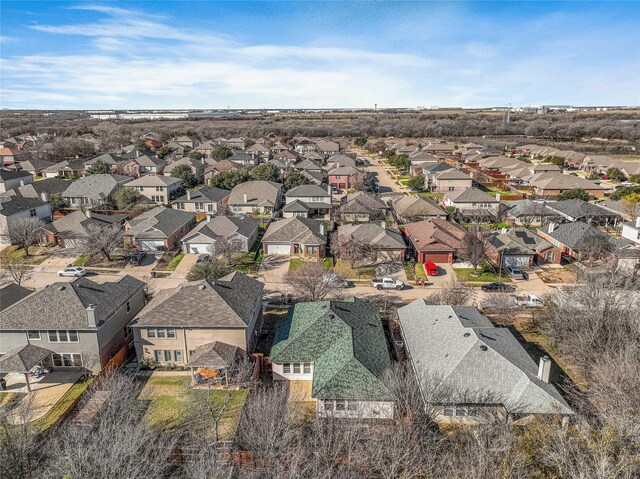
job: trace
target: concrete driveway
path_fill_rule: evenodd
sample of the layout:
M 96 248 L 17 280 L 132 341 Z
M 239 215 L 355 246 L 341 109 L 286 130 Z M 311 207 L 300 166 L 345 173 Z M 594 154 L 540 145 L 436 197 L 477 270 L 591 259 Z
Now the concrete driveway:
M 283 278 L 289 269 L 289 262 L 292 258 L 292 256 L 286 255 L 265 255 L 260 266 L 259 273 L 264 279 L 264 281 L 268 288 L 271 283 L 274 291 L 279 289 L 281 290 L 283 286 Z
M 172 278 L 181 279 L 185 279 L 187 275 L 192 267 L 196 262 L 199 254 L 185 254 L 183 258 L 178 265 L 174 271 L 170 276 Z

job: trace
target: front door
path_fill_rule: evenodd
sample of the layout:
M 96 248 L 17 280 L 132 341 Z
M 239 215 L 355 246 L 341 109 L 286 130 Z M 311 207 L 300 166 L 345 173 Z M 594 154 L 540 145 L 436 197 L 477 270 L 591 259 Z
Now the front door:
M 301 252 L 301 248 L 299 244 L 294 244 L 294 254 L 300 254 Z

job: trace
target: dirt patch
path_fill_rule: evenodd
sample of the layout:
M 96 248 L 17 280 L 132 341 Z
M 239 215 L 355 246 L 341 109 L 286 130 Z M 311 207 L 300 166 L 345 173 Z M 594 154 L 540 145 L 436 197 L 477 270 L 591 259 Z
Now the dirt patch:
M 541 280 L 546 284 L 565 283 L 573 283 L 576 281 L 576 277 L 575 273 L 571 271 L 564 268 L 554 268 L 540 271 L 536 271 L 536 273 Z
M 84 262 L 84 267 L 105 268 L 122 269 L 126 266 L 129 260 L 127 257 L 119 256 L 112 256 L 112 261 L 108 261 L 104 255 L 97 255 L 89 258 Z

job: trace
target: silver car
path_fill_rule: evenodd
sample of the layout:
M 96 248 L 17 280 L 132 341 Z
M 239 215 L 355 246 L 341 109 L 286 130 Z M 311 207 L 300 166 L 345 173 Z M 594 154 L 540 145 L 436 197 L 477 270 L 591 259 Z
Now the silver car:
M 79 277 L 83 276 L 87 274 L 87 270 L 85 268 L 79 267 L 71 267 L 60 270 L 57 274 L 62 277 L 64 276 L 71 277 Z

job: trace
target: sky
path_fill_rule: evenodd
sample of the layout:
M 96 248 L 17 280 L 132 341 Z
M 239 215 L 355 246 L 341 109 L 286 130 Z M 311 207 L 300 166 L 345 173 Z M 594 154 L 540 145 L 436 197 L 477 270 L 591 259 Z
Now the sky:
M 56 109 L 361 108 L 381 108 L 431 106 L 477 107 L 564 104 L 579 106 L 604 105 L 640 106 L 640 2 L 453 2 L 296 2 L 280 1 L 240 2 L 180 1 L 96 2 L 90 3 L 54 1 L 38 2 L 1 0 L 0 7 L 0 107 Z

